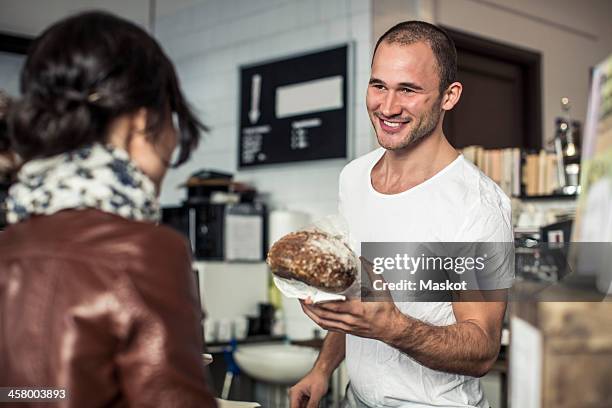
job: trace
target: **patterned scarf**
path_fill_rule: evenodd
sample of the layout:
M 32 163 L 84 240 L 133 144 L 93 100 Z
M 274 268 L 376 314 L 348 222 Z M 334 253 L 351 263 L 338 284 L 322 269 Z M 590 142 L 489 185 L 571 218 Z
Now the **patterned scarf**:
M 7 204 L 8 212 L 7 217 L 8 223 L 16 223 L 24 220 L 33 215 L 50 215 L 65 209 L 81 209 L 92 208 L 133 220 L 157 222 L 161 216 L 154 183 L 132 163 L 126 151 L 106 145 L 94 144 L 89 146 L 48 158 L 32 160 L 23 165 L 17 176 L 17 181 L 10 189 Z

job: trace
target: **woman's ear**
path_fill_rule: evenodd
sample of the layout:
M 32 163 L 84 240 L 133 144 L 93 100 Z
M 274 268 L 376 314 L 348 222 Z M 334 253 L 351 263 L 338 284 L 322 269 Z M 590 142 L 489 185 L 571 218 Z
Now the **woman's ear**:
M 135 135 L 139 135 L 147 138 L 147 127 L 148 113 L 147 109 L 143 108 L 139 108 L 136 112 L 131 115 L 130 120 L 130 127 Z
M 143 143 L 148 141 L 147 126 L 148 113 L 145 108 L 141 108 L 129 116 L 129 130 L 125 142 L 125 150 L 131 154 L 139 150 Z

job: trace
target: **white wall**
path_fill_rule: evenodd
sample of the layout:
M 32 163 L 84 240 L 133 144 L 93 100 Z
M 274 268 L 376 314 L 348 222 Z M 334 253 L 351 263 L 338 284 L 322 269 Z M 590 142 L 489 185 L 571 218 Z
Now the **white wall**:
M 150 0 L 132 0 L 128 2 L 119 0 L 48 0 L 44 1 L 36 0 L 0 0 L 0 32 L 27 37 L 35 37 L 50 25 L 65 17 L 75 13 L 93 9 L 110 11 L 130 20 L 148 29 L 150 17 Z M 0 89 L 4 90 L 11 95 L 15 96 L 19 95 L 19 74 L 24 58 L 17 54 L 0 52 Z M 166 2 L 161 11 L 172 10 L 178 5 L 170 6 L 171 2 Z M 190 0 L 180 0 L 185 2 Z
M 4 52 L 0 52 L 0 89 L 12 96 L 15 96 L 19 95 L 19 74 L 22 66 L 25 60 L 24 56 L 17 54 Z
M 211 0 L 196 2 L 172 12 L 166 12 L 157 19 L 155 33 L 177 67 L 186 93 L 212 130 L 188 164 L 170 173 L 166 179 L 161 199 L 163 204 L 178 204 L 184 197 L 184 192 L 175 188 L 195 169 L 210 168 L 233 172 L 237 172 L 238 138 L 239 66 L 353 41 L 355 45 L 356 78 L 354 90 L 356 97 L 353 103 L 355 132 L 352 136 L 353 152 L 359 155 L 370 150 L 374 143 L 365 107 L 365 94 L 368 77 L 371 40 L 371 13 L 369 0 L 231 0 L 222 2 Z M 337 178 L 346 160 L 325 160 L 321 161 L 280 165 L 238 172 L 236 178 L 254 184 L 260 191 L 269 193 L 273 206 L 306 211 L 317 217 L 336 212 Z
M 149 10 L 150 0 L 132 0 L 126 1 L 116 0 L 0 0 L 0 31 L 29 36 L 35 36 L 41 33 L 46 27 L 62 18 L 72 14 L 86 10 L 105 10 L 115 13 L 144 27 L 148 27 L 149 21 Z
M 497 41 L 540 52 L 542 56 L 543 141 L 553 136 L 555 118 L 561 114 L 560 99 L 564 96 L 569 97 L 572 104 L 571 116 L 585 122 L 589 80 L 589 69 L 612 52 L 612 1 L 606 0 L 434 0 L 375 0 L 374 5 L 374 32 L 376 38 L 392 25 L 405 19 L 422 19 Z

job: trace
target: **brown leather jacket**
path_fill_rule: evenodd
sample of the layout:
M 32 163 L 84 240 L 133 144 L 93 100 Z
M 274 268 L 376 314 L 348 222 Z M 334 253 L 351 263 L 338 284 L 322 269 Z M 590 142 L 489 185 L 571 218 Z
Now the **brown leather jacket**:
M 50 216 L 35 217 L 0 232 L 0 387 L 59 387 L 67 389 L 68 397 L 65 401 L 48 405 L 55 407 L 215 407 L 216 403 L 206 384 L 202 357 L 201 310 L 198 306 L 187 241 L 169 228 L 148 223 L 131 221 L 95 210 L 66 210 Z

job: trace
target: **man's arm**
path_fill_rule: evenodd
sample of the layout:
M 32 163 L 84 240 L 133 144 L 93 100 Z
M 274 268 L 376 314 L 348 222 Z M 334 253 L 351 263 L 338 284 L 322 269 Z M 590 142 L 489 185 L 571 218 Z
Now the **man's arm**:
M 292 408 L 314 408 L 319 406 L 319 402 L 327 392 L 330 377 L 334 370 L 342 361 L 345 355 L 345 333 L 329 332 L 325 339 L 317 360 L 312 369 L 303 379 L 290 389 L 290 402 Z
M 307 302 L 303 303 L 304 310 L 317 324 L 326 329 L 379 340 L 409 355 L 422 364 L 435 370 L 474 376 L 483 376 L 495 361 L 499 352 L 502 322 L 506 307 L 506 301 L 486 302 L 453 302 L 453 309 L 457 323 L 446 326 L 435 326 L 402 314 L 392 302 L 362 302 L 357 299 L 343 302 L 330 302 L 317 305 Z
M 458 323 L 447 326 L 434 326 L 399 313 L 395 317 L 391 326 L 392 330 L 383 340 L 390 345 L 409 355 L 422 364 L 435 370 L 455 373 L 479 377 L 487 373 L 497 358 L 499 352 L 501 335 L 501 328 L 506 307 L 506 302 L 488 302 L 484 303 L 470 302 L 453 302 L 453 310 Z
M 329 377 L 338 366 L 345 358 L 345 334 L 337 332 L 328 332 L 325 338 L 322 348 L 316 361 L 312 369 L 319 371 Z

